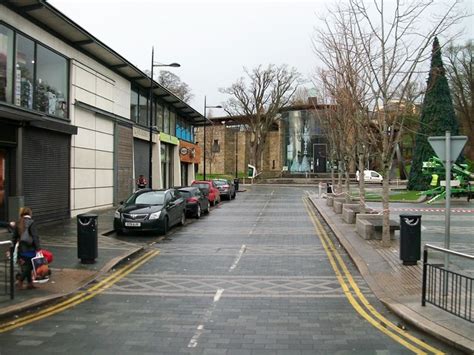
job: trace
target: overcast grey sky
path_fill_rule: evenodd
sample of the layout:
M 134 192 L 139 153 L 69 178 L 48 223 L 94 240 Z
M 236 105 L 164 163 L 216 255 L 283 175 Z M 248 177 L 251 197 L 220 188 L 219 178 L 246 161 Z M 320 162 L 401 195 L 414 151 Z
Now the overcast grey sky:
M 311 40 L 319 16 L 323 14 L 327 5 L 334 2 L 330 0 L 282 0 L 278 1 L 262 0 L 217 1 L 155 0 L 49 0 L 50 3 L 93 35 L 141 69 L 150 69 L 151 47 L 155 46 L 155 60 L 164 63 L 177 62 L 181 64 L 181 68 L 167 68 L 176 74 L 191 87 L 194 97 L 190 105 L 203 114 L 203 101 L 206 94 L 208 105 L 219 105 L 227 98 L 219 92 L 219 88 L 229 86 L 243 75 L 243 67 L 253 68 L 261 64 L 286 64 L 296 67 L 300 73 L 309 78 L 318 64 L 312 49 Z M 467 23 L 468 37 L 473 38 L 472 18 Z M 464 5 L 472 14 L 472 0 L 465 0 Z M 218 110 L 214 110 L 214 115 L 223 114 Z

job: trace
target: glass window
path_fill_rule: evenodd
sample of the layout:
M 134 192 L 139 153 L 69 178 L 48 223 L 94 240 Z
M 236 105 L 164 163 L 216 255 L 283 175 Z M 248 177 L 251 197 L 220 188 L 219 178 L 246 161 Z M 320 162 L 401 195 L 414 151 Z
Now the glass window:
M 176 137 L 182 139 L 184 139 L 184 132 L 182 128 L 182 122 L 179 116 L 176 122 Z
M 37 58 L 36 63 L 37 75 L 36 73 L 37 81 L 37 94 L 36 107 L 38 110 L 47 114 L 63 118 L 67 117 L 68 93 L 68 63 L 67 59 L 38 44 L 37 46 Z
M 33 109 L 34 75 L 34 62 L 35 46 L 33 41 L 21 35 L 17 35 L 16 58 L 16 65 L 15 96 L 15 104 L 22 107 Z
M 138 122 L 138 93 L 136 89 L 132 89 L 131 92 L 131 98 L 130 115 L 130 119 L 134 122 Z
M 165 105 L 164 110 L 163 128 L 163 131 L 168 134 L 170 133 L 170 126 L 169 122 L 170 114 L 169 110 Z
M 156 102 L 155 116 L 156 118 L 156 125 L 159 132 L 163 131 L 163 106 Z
M 0 24 L 0 101 L 12 103 L 13 91 L 13 55 L 14 51 L 13 46 L 13 31 L 6 27 Z
M 176 135 L 176 113 L 171 111 L 170 112 L 170 134 L 174 136 Z
M 141 125 L 148 126 L 147 103 L 147 98 L 142 92 L 139 96 L 139 122 Z

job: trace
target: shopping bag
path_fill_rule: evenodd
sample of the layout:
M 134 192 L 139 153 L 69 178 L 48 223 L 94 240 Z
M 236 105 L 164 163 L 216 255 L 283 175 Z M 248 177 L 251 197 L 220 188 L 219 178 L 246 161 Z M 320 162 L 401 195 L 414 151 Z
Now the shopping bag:
M 53 260 L 53 253 L 50 251 L 45 249 L 41 249 L 40 251 L 46 259 L 49 265 L 50 264 L 51 264 Z
M 19 243 L 18 241 L 15 245 L 13 253 L 13 261 L 14 265 L 16 265 L 18 261 L 18 253 Z
M 32 264 L 33 268 L 33 282 L 40 283 L 44 283 L 49 281 L 50 272 L 47 260 L 44 256 L 42 252 L 38 252 L 35 257 L 31 259 Z

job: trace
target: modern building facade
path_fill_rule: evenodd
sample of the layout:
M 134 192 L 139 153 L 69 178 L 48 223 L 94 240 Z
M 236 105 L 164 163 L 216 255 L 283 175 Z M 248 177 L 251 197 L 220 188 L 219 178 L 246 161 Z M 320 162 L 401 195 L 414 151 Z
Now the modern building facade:
M 194 143 L 193 126 L 204 119 L 198 112 L 156 82 L 151 86 L 149 76 L 87 32 L 45 1 L 39 0 L 5 0 L 0 5 L 0 220 L 16 219 L 19 207 L 26 205 L 31 206 L 38 221 L 43 222 L 67 218 L 93 209 L 111 207 L 127 197 L 135 188 L 135 179 L 140 174 L 153 178 L 153 188 L 174 186 L 193 179 L 200 148 Z M 181 145 L 195 154 L 182 161 L 180 151 Z M 154 99 L 149 103 L 150 88 Z M 151 160 L 152 172 L 148 175 Z
M 328 171 L 328 141 L 318 119 L 318 114 L 323 114 L 328 106 L 315 104 L 314 99 L 309 104 L 286 107 L 280 111 L 281 117 L 268 134 L 267 141 L 262 156 L 261 169 L 265 176 L 279 175 L 283 172 L 292 174 L 305 173 L 323 173 Z M 204 147 L 204 140 L 203 127 L 198 127 L 196 131 L 196 139 L 202 149 L 206 148 L 206 169 L 208 174 L 225 174 L 229 175 L 246 174 L 248 165 L 250 161 L 250 132 L 246 131 L 243 117 L 219 117 L 209 119 L 214 123 L 206 126 L 206 147 Z M 202 158 L 198 171 L 202 174 L 204 162 Z

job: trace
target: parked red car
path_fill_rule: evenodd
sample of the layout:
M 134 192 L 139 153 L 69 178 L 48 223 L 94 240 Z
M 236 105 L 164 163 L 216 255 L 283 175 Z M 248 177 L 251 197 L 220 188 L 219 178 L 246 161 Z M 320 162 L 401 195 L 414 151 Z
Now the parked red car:
M 213 206 L 217 205 L 220 201 L 220 193 L 216 185 L 213 181 L 193 181 L 191 185 L 192 186 L 198 187 L 205 195 L 208 195 L 208 198 L 210 202 Z

